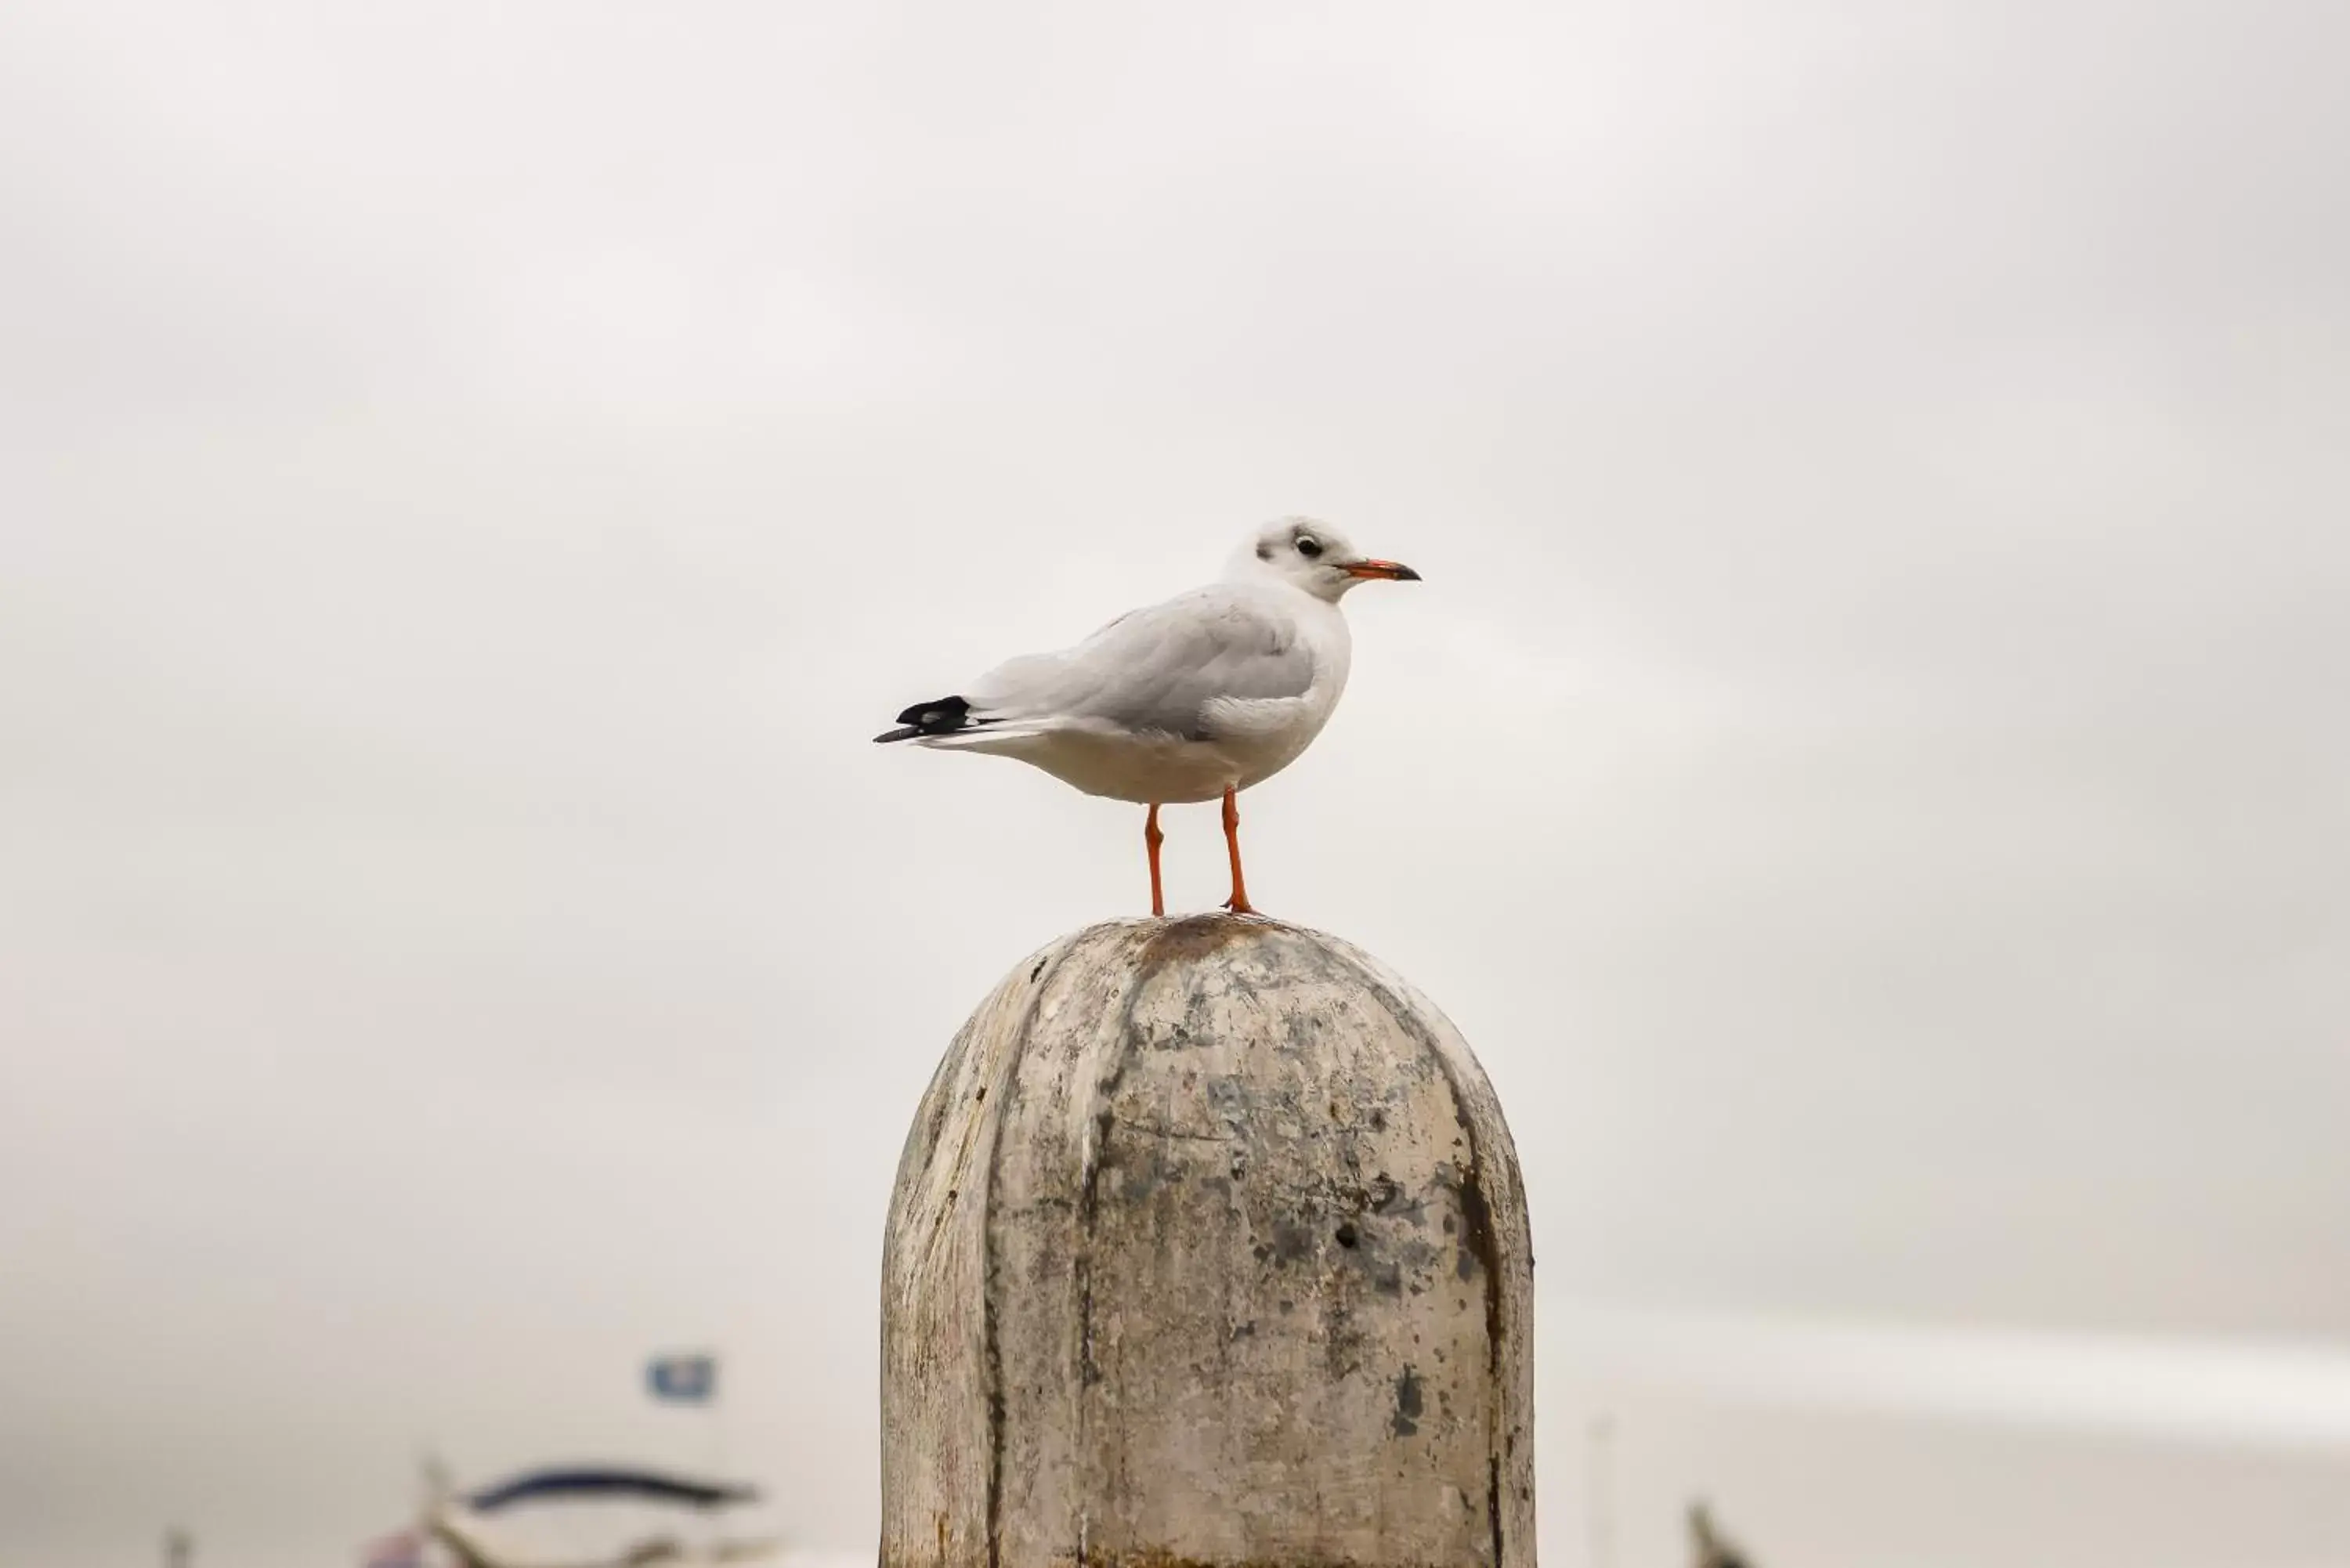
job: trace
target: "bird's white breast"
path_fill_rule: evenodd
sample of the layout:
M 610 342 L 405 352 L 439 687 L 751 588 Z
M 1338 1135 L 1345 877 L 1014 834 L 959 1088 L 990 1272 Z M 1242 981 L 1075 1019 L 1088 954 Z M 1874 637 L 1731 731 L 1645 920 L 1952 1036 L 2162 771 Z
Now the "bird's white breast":
M 1280 584 L 1252 590 L 1264 596 L 1264 607 L 1288 628 L 1312 661 L 1312 677 L 1302 694 L 1273 698 L 1211 697 L 1200 710 L 1200 738 L 1094 728 L 1061 728 L 974 747 L 1015 756 L 1089 794 L 1142 803 L 1180 804 L 1216 800 L 1228 789 L 1245 789 L 1274 774 L 1303 753 L 1328 721 L 1346 685 L 1351 659 L 1351 640 L 1344 618 L 1335 606 Z
M 1313 678 L 1305 691 L 1295 698 L 1213 700 L 1202 713 L 1209 739 L 1188 743 L 1192 755 L 1166 759 L 1170 782 L 1181 784 L 1188 793 L 1154 797 L 1171 801 L 1215 799 L 1227 787 L 1246 789 L 1286 767 L 1309 746 L 1334 711 L 1348 676 L 1352 643 L 1345 619 L 1336 606 L 1284 587 L 1277 591 L 1283 611 L 1291 618 L 1300 645 L 1312 656 Z

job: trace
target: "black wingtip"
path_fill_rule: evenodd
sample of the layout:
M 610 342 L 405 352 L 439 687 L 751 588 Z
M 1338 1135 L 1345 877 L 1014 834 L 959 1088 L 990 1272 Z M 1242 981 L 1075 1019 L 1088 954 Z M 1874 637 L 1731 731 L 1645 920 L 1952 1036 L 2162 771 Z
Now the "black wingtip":
M 949 733 L 965 727 L 971 722 L 969 703 L 959 695 L 912 705 L 897 716 L 899 727 L 873 737 L 875 743 L 886 743 L 931 735 Z

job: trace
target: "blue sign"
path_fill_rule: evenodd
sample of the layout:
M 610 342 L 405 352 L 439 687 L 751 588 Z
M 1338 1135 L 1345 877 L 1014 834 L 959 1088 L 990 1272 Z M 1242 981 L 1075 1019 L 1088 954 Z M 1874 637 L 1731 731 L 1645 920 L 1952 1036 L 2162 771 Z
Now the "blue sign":
M 648 1366 L 648 1387 L 653 1398 L 670 1401 L 701 1403 L 714 1398 L 718 1369 L 715 1357 L 705 1354 L 656 1357 Z

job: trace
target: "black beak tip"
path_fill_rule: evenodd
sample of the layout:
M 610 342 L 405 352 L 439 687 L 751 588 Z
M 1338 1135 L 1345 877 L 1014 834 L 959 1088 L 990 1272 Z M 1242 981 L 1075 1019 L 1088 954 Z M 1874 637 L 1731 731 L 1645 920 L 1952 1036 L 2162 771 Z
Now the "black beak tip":
M 1395 580 L 1399 581 L 1418 582 L 1423 580 L 1420 574 L 1409 566 L 1398 565 L 1395 574 Z

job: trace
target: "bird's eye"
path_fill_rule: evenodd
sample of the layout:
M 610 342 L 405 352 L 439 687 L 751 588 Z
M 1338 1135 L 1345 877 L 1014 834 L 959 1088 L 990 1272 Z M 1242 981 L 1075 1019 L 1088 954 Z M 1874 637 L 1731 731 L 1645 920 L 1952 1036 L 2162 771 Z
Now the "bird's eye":
M 1310 560 L 1317 558 L 1323 554 L 1323 545 L 1311 535 L 1301 535 L 1295 540 L 1295 546 L 1300 555 Z

